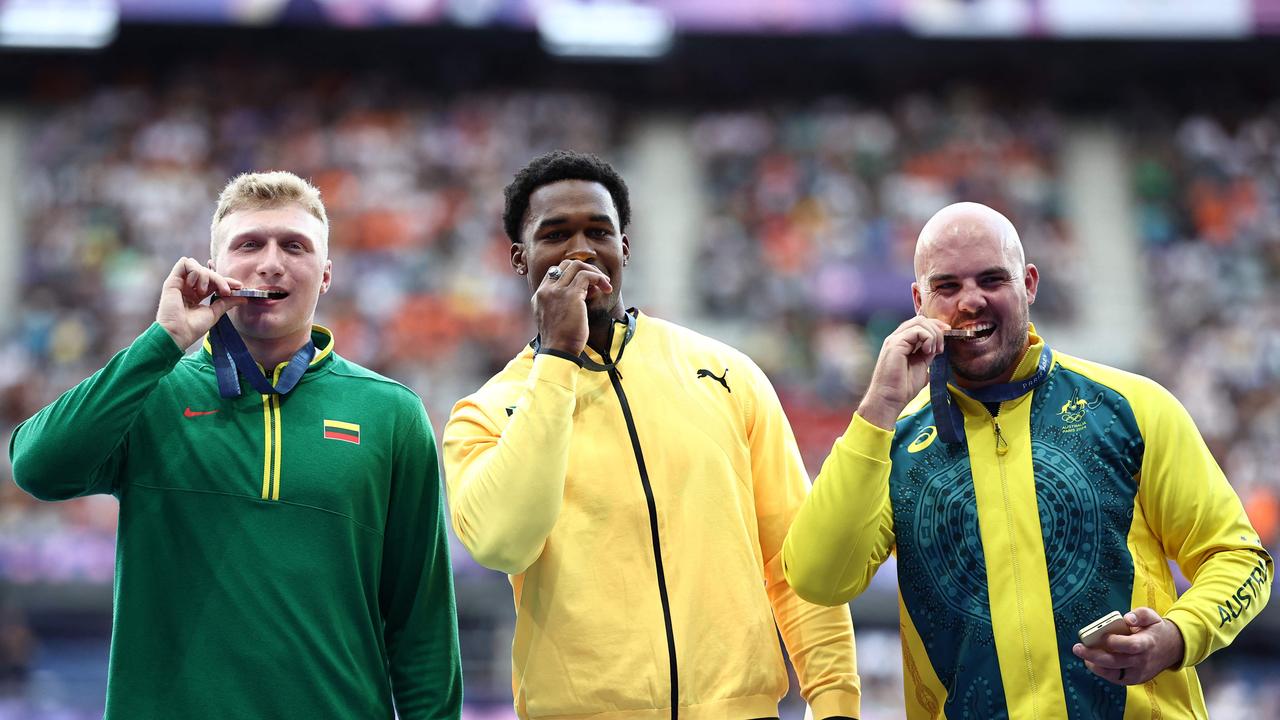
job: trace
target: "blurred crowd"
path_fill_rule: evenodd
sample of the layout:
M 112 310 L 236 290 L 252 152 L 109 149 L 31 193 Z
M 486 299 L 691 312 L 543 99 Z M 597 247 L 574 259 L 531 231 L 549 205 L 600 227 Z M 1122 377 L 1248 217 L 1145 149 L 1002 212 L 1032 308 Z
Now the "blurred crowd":
M 1146 295 L 1150 298 L 1154 325 L 1145 338 L 1147 369 L 1175 393 L 1190 411 L 1213 452 L 1243 500 L 1249 515 L 1267 547 L 1277 549 L 1280 539 L 1280 419 L 1280 108 L 1227 122 L 1207 115 L 1192 115 L 1176 123 L 1143 117 L 1144 132 L 1135 136 L 1134 183 L 1140 236 L 1150 280 Z
M 212 201 L 225 179 L 249 168 L 288 168 L 317 182 L 330 213 L 335 282 L 319 309 L 319 320 L 335 330 L 340 354 L 409 384 L 425 398 L 430 416 L 441 425 L 453 403 L 493 374 L 531 334 L 524 290 L 509 270 L 507 244 L 500 226 L 501 190 L 514 170 L 535 153 L 558 146 L 592 150 L 618 161 L 620 129 L 616 109 L 598 97 L 550 93 L 508 93 L 434 98 L 391 76 L 321 75 L 301 85 L 288 83 L 283 68 L 219 68 L 174 73 L 165 83 L 121 83 L 47 100 L 36 111 L 26 152 L 22 205 L 27 232 L 21 310 L 0 349 L 0 430 L 5 431 L 98 367 L 151 321 L 159 280 L 183 253 L 205 258 Z M 815 471 L 861 395 L 883 336 L 912 312 L 909 293 L 914 233 L 938 207 L 962 199 L 986 202 L 1013 218 L 1035 260 L 1052 266 L 1037 303 L 1037 317 L 1069 320 L 1075 247 L 1062 213 L 1058 171 L 1059 117 L 1045 108 L 995 109 L 971 92 L 942 97 L 908 96 L 883 109 L 831 98 L 798 106 L 692 114 L 686 119 L 707 193 L 696 271 L 716 280 L 697 283 L 696 312 L 718 324 L 738 325 L 735 341 L 767 370 L 783 398 L 809 466 Z M 106 581 L 111 572 L 115 504 L 103 498 L 62 506 L 35 506 L 8 482 L 0 485 L 0 575 L 16 579 Z
M 87 93 L 45 100 L 30 117 L 21 204 L 26 229 L 20 310 L 0 346 L 0 432 L 5 433 L 74 383 L 91 374 L 153 321 L 160 283 L 180 255 L 208 258 L 209 221 L 218 191 L 230 177 L 245 170 L 283 168 L 314 180 L 329 211 L 335 282 L 319 306 L 318 321 L 334 330 L 339 354 L 408 384 L 426 400 L 429 415 L 440 429 L 454 401 L 477 388 L 533 336 L 525 291 L 509 268 L 507 241 L 501 227 L 502 191 L 516 168 L 541 151 L 569 146 L 612 156 L 615 127 L 608 103 L 584 95 L 512 92 L 437 98 L 386 76 L 333 75 L 294 84 L 284 68 L 202 68 L 176 73 L 165 84 L 114 84 Z M 0 483 L 0 576 L 15 581 L 108 581 L 112 578 L 115 502 L 107 497 L 56 505 L 37 504 L 6 481 Z
M 610 99 L 545 91 L 435 96 L 394 75 L 325 72 L 297 82 L 292 68 L 219 65 L 81 89 L 55 87 L 29 108 L 20 205 L 25 232 L 20 305 L 0 343 L 0 430 L 6 439 L 16 424 L 100 366 L 152 321 L 160 282 L 179 255 L 207 258 L 209 219 L 217 192 L 230 176 L 245 170 L 285 168 L 315 181 L 330 213 L 335 284 L 319 306 L 319 321 L 335 331 L 338 353 L 407 384 L 422 396 L 439 431 L 454 401 L 480 386 L 532 336 L 525 289 L 510 270 L 501 220 L 502 188 L 525 160 L 559 146 L 598 152 L 625 168 L 622 114 Z M 1063 116 L 1043 106 L 1004 107 L 966 90 L 943 95 L 905 95 L 889 103 L 864 104 L 845 98 L 683 114 L 705 191 L 697 257 L 694 309 L 760 363 L 775 383 L 813 473 L 864 391 L 883 337 L 913 312 L 909 294 L 915 233 L 933 212 L 952 201 L 973 200 L 1002 210 L 1020 230 L 1030 259 L 1047 268 L 1032 319 L 1068 324 L 1077 315 L 1078 249 L 1063 210 Z M 1132 170 L 1154 322 L 1144 339 L 1145 368 L 1187 404 L 1270 548 L 1277 546 L 1280 456 L 1280 109 L 1228 125 L 1203 116 L 1134 124 Z M 17 490 L 0 460 L 0 585 L 109 584 L 113 573 L 116 502 L 105 497 L 42 505 Z M 487 648 L 466 666 L 470 696 L 489 687 L 494 718 L 509 714 L 506 583 L 484 574 L 455 543 L 454 564 L 459 573 L 464 648 Z M 896 708 L 901 685 L 894 636 L 866 635 L 876 658 L 864 670 L 870 708 Z M 1242 681 L 1225 679 L 1209 698 L 1224 708 L 1257 698 Z M 31 648 L 21 637 L 0 647 Z
M 1076 247 L 1063 213 L 1060 171 L 1061 118 L 1046 107 L 995 107 L 975 91 L 958 90 L 944 97 L 909 94 L 888 105 L 861 105 L 844 98 L 829 98 L 797 107 L 776 105 L 735 112 L 708 113 L 693 118 L 690 136 L 703 164 L 708 207 L 696 271 L 715 281 L 697 283 L 702 313 L 742 327 L 740 347 L 761 364 L 779 388 L 809 467 L 816 470 L 866 387 L 884 336 L 914 312 L 909 290 L 916 236 L 927 219 L 945 205 L 963 200 L 985 203 L 1008 215 L 1019 229 L 1031 260 L 1054 270 L 1044 275 L 1034 317 L 1068 323 L 1074 314 Z

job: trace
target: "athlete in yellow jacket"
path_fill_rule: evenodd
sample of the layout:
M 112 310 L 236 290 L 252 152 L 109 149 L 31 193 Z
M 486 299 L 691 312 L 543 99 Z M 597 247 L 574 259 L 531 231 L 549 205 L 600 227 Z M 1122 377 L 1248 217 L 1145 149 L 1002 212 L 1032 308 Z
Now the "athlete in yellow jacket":
M 624 309 L 619 290 L 630 246 L 623 232 L 630 216 L 626 187 L 612 168 L 593 156 L 561 152 L 536 158 L 507 189 L 506 221 L 515 272 L 529 276 L 539 337 L 480 390 L 457 404 L 444 433 L 444 457 L 454 529 L 478 563 L 510 574 L 517 608 L 512 667 L 515 708 L 521 718 L 774 718 L 789 685 L 777 635 L 781 633 L 815 718 L 854 717 L 860 708 L 851 623 L 847 607 L 827 608 L 800 601 L 783 579 L 779 555 L 787 529 L 807 490 L 807 479 L 789 426 L 766 376 L 743 354 L 684 328 Z
M 925 226 L 917 246 L 913 294 L 919 315 L 900 326 L 885 342 L 870 386 L 845 435 L 836 443 L 784 545 L 785 576 L 800 595 L 817 603 L 842 604 L 859 594 L 891 552 L 897 555 L 907 708 L 911 718 L 1198 718 L 1207 716 L 1194 665 L 1230 642 L 1267 601 L 1274 567 L 1234 494 L 1183 407 L 1161 387 L 1145 378 L 1051 351 L 1028 323 L 1028 307 L 1035 297 L 1039 271 L 1024 261 L 1020 241 L 1008 220 L 986 206 L 965 203 L 943 209 Z M 1113 610 L 1126 614 L 1127 632 L 1108 636 L 1098 649 L 1080 645 L 1076 631 Z M 1174 559 L 1193 586 L 1178 598 L 1166 559 Z

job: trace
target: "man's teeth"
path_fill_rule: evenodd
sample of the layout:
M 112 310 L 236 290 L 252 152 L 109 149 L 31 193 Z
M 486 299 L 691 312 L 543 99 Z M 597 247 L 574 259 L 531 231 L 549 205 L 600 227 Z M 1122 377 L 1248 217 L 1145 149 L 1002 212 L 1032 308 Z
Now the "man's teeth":
M 233 290 L 231 294 L 233 296 L 261 299 L 280 299 L 287 297 L 288 293 L 283 291 L 247 288 L 241 289 Z
M 961 328 L 954 328 L 945 332 L 945 337 L 956 339 L 976 339 L 988 336 L 995 330 L 995 323 L 981 323 Z

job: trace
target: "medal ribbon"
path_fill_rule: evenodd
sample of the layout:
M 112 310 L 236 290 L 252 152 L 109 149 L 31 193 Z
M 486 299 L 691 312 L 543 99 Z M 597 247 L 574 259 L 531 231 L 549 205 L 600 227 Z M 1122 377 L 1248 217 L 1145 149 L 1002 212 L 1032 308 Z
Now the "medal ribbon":
M 224 314 L 209 332 L 209 339 L 212 358 L 216 373 L 220 395 L 225 398 L 239 397 L 242 393 L 238 375 L 243 374 L 255 390 L 264 395 L 271 394 L 285 395 L 294 387 L 304 374 L 314 356 L 315 348 L 314 341 L 310 340 L 295 353 L 281 373 L 277 384 L 273 385 L 265 376 L 249 352 L 243 340 L 232 324 L 228 315 Z
M 949 390 L 950 365 L 946 349 L 932 360 L 929 370 L 930 401 L 934 414 L 939 436 L 945 443 L 965 442 L 964 420 L 962 412 Z M 983 403 L 999 403 L 1017 398 L 1035 389 L 1047 379 L 1051 363 L 1051 352 L 1046 343 L 1042 348 L 1036 372 L 1025 380 L 1008 382 L 969 390 L 960 389 L 968 396 Z

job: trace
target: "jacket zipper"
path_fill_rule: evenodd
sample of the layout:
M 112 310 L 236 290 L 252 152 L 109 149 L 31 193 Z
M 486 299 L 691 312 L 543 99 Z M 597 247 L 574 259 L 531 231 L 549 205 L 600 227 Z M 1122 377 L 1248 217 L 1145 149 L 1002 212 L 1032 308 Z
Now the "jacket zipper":
M 997 416 L 992 416 L 996 441 L 995 445 L 997 456 L 1004 457 L 1008 452 L 1008 444 L 1002 433 L 1001 427 Z
M 279 500 L 280 444 L 279 402 L 277 395 L 263 395 L 264 429 L 265 434 L 263 476 L 261 500 Z
M 679 701 L 678 684 L 678 671 L 673 626 L 662 558 L 655 499 L 647 471 L 638 435 L 625 393 L 621 384 L 621 378 L 615 367 L 607 371 L 612 385 L 617 395 L 628 430 L 648 508 L 652 546 L 654 555 L 658 588 L 663 611 L 668 650 L 671 691 L 671 718 L 675 720 L 678 716 Z M 604 355 L 605 363 L 610 362 L 609 357 Z
M 1028 681 L 1031 693 L 1033 717 L 1038 717 L 1038 698 L 1037 691 L 1038 685 L 1033 662 L 1022 600 L 1023 596 L 1015 533 L 1010 508 L 1008 481 L 1004 458 L 1008 453 L 1009 445 L 1002 432 L 998 416 L 1001 405 L 992 416 L 992 420 L 995 437 L 995 445 L 1010 551 L 1010 557 L 1015 586 L 1015 602 L 1018 613 L 1019 630 L 1022 638 Z
M 279 500 L 282 441 L 280 409 L 280 395 L 274 394 L 262 395 L 265 427 L 263 480 L 261 500 Z M 272 382 L 278 384 L 280 372 L 285 365 L 281 365 L 276 369 Z

